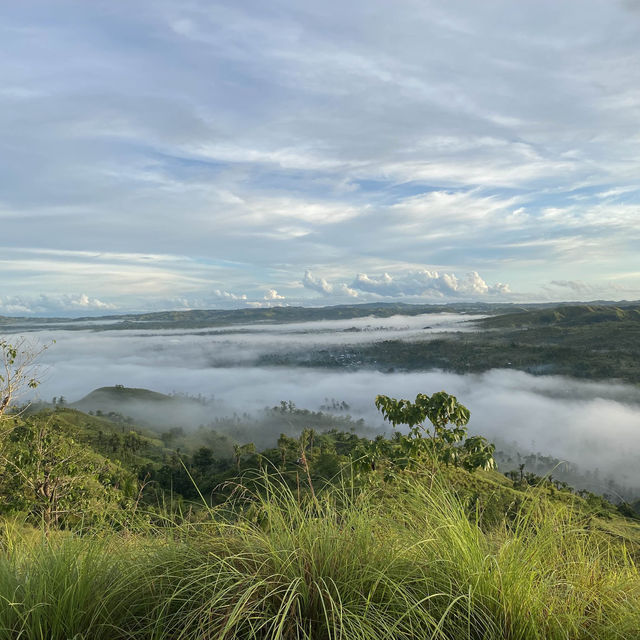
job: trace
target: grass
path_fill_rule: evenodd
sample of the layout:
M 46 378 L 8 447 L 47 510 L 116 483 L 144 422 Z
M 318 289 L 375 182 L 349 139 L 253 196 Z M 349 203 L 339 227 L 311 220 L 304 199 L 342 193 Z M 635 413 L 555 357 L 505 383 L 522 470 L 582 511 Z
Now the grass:
M 280 483 L 264 479 L 261 491 L 237 491 L 231 503 L 209 511 L 202 522 L 124 532 L 95 531 L 78 534 L 60 532 L 46 536 L 15 521 L 5 523 L 0 538 L 0 639 L 58 640 L 181 639 L 429 640 L 635 639 L 640 628 L 640 577 L 629 548 L 575 516 L 570 506 L 555 505 L 532 494 L 513 516 L 488 529 L 480 527 L 442 477 L 406 478 L 395 484 L 355 493 L 344 487 L 331 487 L 316 496 L 303 498 Z

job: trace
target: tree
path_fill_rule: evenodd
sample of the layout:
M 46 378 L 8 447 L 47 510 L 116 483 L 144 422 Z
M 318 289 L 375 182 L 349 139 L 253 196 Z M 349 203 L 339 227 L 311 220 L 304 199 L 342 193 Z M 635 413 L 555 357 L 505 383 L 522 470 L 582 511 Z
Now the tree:
M 316 435 L 316 431 L 312 428 L 305 428 L 302 432 L 300 438 L 300 445 L 303 451 L 306 451 L 308 448 L 309 453 L 313 453 L 314 442 Z
M 278 439 L 277 444 L 281 460 L 280 466 L 281 470 L 285 469 L 288 457 L 292 457 L 295 458 L 297 450 L 297 441 L 283 433 L 281 433 Z
M 107 517 L 110 511 L 120 508 L 121 502 L 137 493 L 137 484 L 133 475 L 75 440 L 56 422 L 51 420 L 46 423 L 20 421 L 4 441 L 0 450 L 0 493 L 3 497 L 0 512 L 26 512 L 37 521 L 42 520 L 47 528 Z
M 124 436 L 123 445 L 124 449 L 133 453 L 137 453 L 143 445 L 144 443 L 141 437 L 134 431 L 130 431 Z
M 248 443 L 241 446 L 237 444 L 233 446 L 234 457 L 236 462 L 236 468 L 239 473 L 240 471 L 240 465 L 242 457 L 246 455 L 252 455 L 256 453 L 256 448 L 254 443 Z
M 194 452 L 192 459 L 194 467 L 203 473 L 213 465 L 215 461 L 212 448 L 201 446 Z
M 0 339 L 0 421 L 7 418 L 8 411 L 25 392 L 38 387 L 36 360 L 46 348 L 24 338 L 19 338 L 11 344 L 5 339 Z
M 448 465 L 461 466 L 469 471 L 480 468 L 487 469 L 495 467 L 495 462 L 493 458 L 494 446 L 481 436 L 466 437 L 470 411 L 453 396 L 442 391 L 429 396 L 425 394 L 418 394 L 414 402 L 377 395 L 375 402 L 376 406 L 393 426 L 406 425 L 410 432 L 406 435 L 396 432 L 394 436 L 395 447 L 390 450 L 389 446 L 376 440 L 368 446 L 363 460 L 374 471 L 377 460 L 395 458 L 396 466 L 409 467 L 429 459 L 435 459 Z M 430 426 L 425 426 L 427 420 Z

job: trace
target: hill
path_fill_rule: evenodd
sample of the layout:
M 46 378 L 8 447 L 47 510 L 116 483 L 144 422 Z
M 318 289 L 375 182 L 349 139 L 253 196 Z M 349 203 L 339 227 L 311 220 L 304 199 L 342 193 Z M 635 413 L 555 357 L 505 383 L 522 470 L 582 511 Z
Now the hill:
M 86 406 L 101 409 L 111 409 L 117 406 L 125 405 L 131 402 L 147 402 L 152 404 L 161 403 L 171 403 L 176 401 L 176 399 L 168 395 L 142 388 L 133 388 L 116 385 L 117 386 L 103 387 L 94 390 L 80 400 L 72 404 L 72 406 L 81 410 Z
M 219 438 L 226 438 L 229 451 L 229 442 L 253 441 L 259 447 L 270 446 L 282 432 L 289 436 L 298 437 L 305 428 L 324 430 L 334 429 L 347 431 L 356 430 L 360 433 L 375 436 L 378 432 L 371 432 L 361 420 L 353 420 L 348 413 L 348 405 L 334 407 L 328 406 L 316 412 L 296 407 L 291 401 L 282 401 L 274 407 L 267 407 L 253 414 L 248 413 L 227 415 L 214 399 L 201 396 L 167 395 L 145 389 L 131 388 L 118 385 L 96 389 L 80 400 L 69 405 L 70 408 L 104 418 L 125 428 L 143 427 L 158 434 L 175 448 L 185 451 L 193 451 L 196 447 L 214 442 L 219 443 Z
M 274 353 L 261 356 L 258 364 L 268 366 L 303 366 L 336 368 L 357 366 L 374 368 L 383 371 L 412 371 L 438 369 L 460 373 L 481 372 L 499 368 L 512 368 L 536 375 L 552 374 L 597 380 L 621 380 L 633 383 L 640 383 L 640 304 L 624 306 L 590 305 L 571 305 L 540 309 L 522 309 L 518 312 L 496 315 L 471 322 L 472 331 L 439 333 L 436 337 L 428 335 L 412 340 L 389 340 L 366 344 L 331 346 L 305 353 Z
M 240 474 L 270 468 L 291 474 L 295 483 L 300 471 L 300 448 L 304 438 L 311 434 L 311 443 L 307 442 L 307 459 L 314 482 L 324 483 L 355 457 L 360 457 L 372 447 L 388 456 L 395 438 L 387 439 L 378 434 L 373 441 L 352 431 L 341 431 L 332 426 L 330 420 L 315 422 L 318 430 L 301 425 L 314 425 L 313 413 L 284 404 L 271 410 L 271 419 L 279 423 L 281 431 L 290 430 L 292 421 L 300 420 L 300 429 L 293 435 L 278 434 L 278 429 L 270 429 L 271 440 L 259 449 L 252 445 L 242 449 L 252 435 L 248 429 L 242 432 L 243 441 L 234 440 L 210 427 L 187 431 L 181 429 L 167 430 L 159 426 L 148 427 L 123 421 L 120 413 L 100 416 L 90 415 L 69 407 L 39 410 L 15 421 L 10 434 L 22 434 L 14 441 L 21 442 L 43 438 L 42 447 L 55 441 L 55 450 L 64 454 L 67 448 L 82 447 L 81 453 L 92 458 L 90 469 L 111 469 L 109 478 L 121 478 L 113 486 L 126 486 L 129 498 L 136 493 L 131 484 L 150 478 L 161 489 L 198 501 L 201 491 L 208 495 Z M 444 466 L 442 472 L 456 492 L 484 508 L 486 519 L 502 518 L 511 503 L 520 501 L 523 492 L 535 490 L 546 500 L 569 505 L 582 515 L 596 515 L 602 518 L 599 527 L 607 531 L 623 528 L 632 531 L 620 516 L 619 508 L 599 496 L 584 491 L 577 495 L 564 483 L 537 476 L 530 472 L 527 464 L 527 473 L 505 470 L 510 473 L 478 469 L 472 474 L 460 468 Z M 151 398 L 162 403 L 169 402 L 173 398 L 144 389 L 117 390 L 136 398 Z M 96 389 L 94 397 L 110 396 L 114 388 Z M 636 526 L 632 537 L 640 544 L 640 526 Z M 383 470 L 383 457 L 378 452 L 376 466 Z M 256 423 L 253 435 L 259 436 L 260 426 Z M 341 423 L 348 426 L 348 420 Z
M 185 396 L 171 396 L 141 388 L 130 388 L 119 385 L 107 387 L 101 387 L 91 392 L 86 396 L 69 406 L 87 413 L 91 412 L 100 415 L 117 414 L 127 422 L 164 429 L 177 426 L 195 426 L 211 421 L 211 412 L 204 400 Z
M 67 318 L 52 318 L 0 317 L 0 324 L 5 332 L 11 332 L 37 330 L 50 326 L 65 330 L 126 330 L 143 328 L 149 330 L 174 329 L 191 329 L 249 324 L 268 324 L 361 318 L 370 316 L 384 318 L 396 315 L 415 315 L 446 312 L 482 314 L 486 313 L 503 312 L 514 307 L 508 304 L 466 303 L 439 304 L 368 303 L 349 305 L 337 305 L 321 307 L 302 307 L 292 306 L 219 310 L 198 310 L 168 311 L 95 317 Z
M 550 309 L 540 309 L 530 310 L 524 309 L 515 313 L 506 313 L 478 321 L 478 326 L 491 329 L 525 327 L 533 328 L 554 326 L 559 327 L 581 327 L 599 323 L 619 323 L 640 325 L 640 305 L 632 305 L 623 307 L 617 306 L 587 305 L 565 305 Z

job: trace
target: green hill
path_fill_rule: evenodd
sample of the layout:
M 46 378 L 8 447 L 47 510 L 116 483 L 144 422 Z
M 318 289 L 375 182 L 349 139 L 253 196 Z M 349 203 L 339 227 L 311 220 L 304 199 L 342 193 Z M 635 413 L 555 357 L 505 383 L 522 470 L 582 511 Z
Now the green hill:
M 120 385 L 109 387 L 101 387 L 91 392 L 86 396 L 69 406 L 87 413 L 91 412 L 97 415 L 118 414 L 126 422 L 165 429 L 173 427 L 192 427 L 209 422 L 211 418 L 211 411 L 204 401 L 194 398 L 183 396 L 171 396 L 145 389 L 124 387 Z
M 0 323 L 5 331 L 16 332 L 42 329 L 49 324 L 55 324 L 57 329 L 70 330 L 84 330 L 89 329 L 93 331 L 139 329 L 157 330 L 171 328 L 191 329 L 246 324 L 268 324 L 361 318 L 370 316 L 384 318 L 396 315 L 436 314 L 440 313 L 483 314 L 506 313 L 515 309 L 546 308 L 549 304 L 516 305 L 505 303 L 468 302 L 441 304 L 417 304 L 376 302 L 350 305 L 337 305 L 321 307 L 301 307 L 289 306 L 266 308 L 246 308 L 242 309 L 169 311 L 96 317 L 66 318 L 50 318 L 0 317 Z
M 72 403 L 72 407 L 82 410 L 83 407 L 95 407 L 101 409 L 111 409 L 117 406 L 133 402 L 166 403 L 171 403 L 175 401 L 173 397 L 157 392 L 141 388 L 132 388 L 115 385 L 117 386 L 103 387 L 94 390 L 77 402 Z
M 595 305 L 564 305 L 551 309 L 522 310 L 516 313 L 508 313 L 486 318 L 478 322 L 479 326 L 486 328 L 544 327 L 550 326 L 567 327 L 579 327 L 599 323 L 626 323 L 640 325 L 640 306 L 637 305 L 626 307 Z
M 276 353 L 262 355 L 259 364 L 267 366 L 307 366 L 332 368 L 357 367 L 370 367 L 386 372 L 391 370 L 412 371 L 439 369 L 461 373 L 481 372 L 499 368 L 513 368 L 536 375 L 555 374 L 595 380 L 622 380 L 633 383 L 640 383 L 640 304 L 631 304 L 627 306 L 589 305 L 569 305 L 538 309 L 522 309 L 518 312 L 492 316 L 470 323 L 469 330 L 417 337 L 410 340 L 387 340 L 374 343 L 332 346 L 307 353 Z
M 79 400 L 68 405 L 84 412 L 99 410 L 103 412 L 116 411 L 122 412 L 129 406 L 144 405 L 161 407 L 166 410 L 173 405 L 182 405 L 186 400 L 181 397 L 175 397 L 142 388 L 131 388 L 120 385 L 97 388 Z
M 26 443 L 28 438 L 53 438 L 62 452 L 68 447 L 78 447 L 93 460 L 89 468 L 100 475 L 100 469 L 110 469 L 111 477 L 120 477 L 112 484 L 116 491 L 127 485 L 126 494 L 121 496 L 122 501 L 136 493 L 132 486 L 146 478 L 155 482 L 154 500 L 164 491 L 198 501 L 202 491 L 211 498 L 213 491 L 236 478 L 239 473 L 257 472 L 263 468 L 284 471 L 299 483 L 299 437 L 280 436 L 276 448 L 276 437 L 258 454 L 254 447 L 235 460 L 232 441 L 211 429 L 201 429 L 190 432 L 172 432 L 122 422 L 118 414 L 103 416 L 90 415 L 69 407 L 46 409 L 16 420 L 11 434 L 24 430 L 21 442 Z M 443 467 L 442 472 L 453 490 L 460 496 L 481 508 L 486 522 L 500 521 L 514 504 L 522 501 L 524 495 L 533 491 L 541 500 L 568 506 L 581 516 L 596 517 L 600 530 L 618 533 L 623 530 L 640 545 L 640 524 L 622 517 L 619 508 L 600 497 L 583 491 L 580 496 L 563 485 L 525 473 L 526 481 L 521 483 L 514 471 L 509 478 L 495 470 L 478 470 L 472 473 L 453 467 Z M 360 456 L 371 441 L 353 433 L 334 430 L 316 431 L 315 443 L 307 454 L 311 476 L 322 484 L 355 456 Z M 171 401 L 172 397 L 142 389 L 130 389 L 133 399 L 150 398 L 160 402 Z M 279 407 L 273 418 L 287 422 L 306 411 L 293 408 L 283 415 Z M 110 387 L 91 392 L 98 398 L 123 392 Z M 374 442 L 384 442 L 379 435 Z M 227 494 L 223 490 L 220 499 Z

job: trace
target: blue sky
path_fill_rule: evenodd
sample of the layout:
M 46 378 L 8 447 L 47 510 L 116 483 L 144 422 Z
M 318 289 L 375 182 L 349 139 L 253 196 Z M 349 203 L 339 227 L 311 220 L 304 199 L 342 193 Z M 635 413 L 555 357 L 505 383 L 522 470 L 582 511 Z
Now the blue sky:
M 353 0 L 349 2 L 156 0 L 30 1 L 0 4 L 0 314 L 81 314 L 176 308 L 327 304 L 378 300 L 414 302 L 639 299 L 640 293 L 640 2 L 630 0 L 502 1 Z

